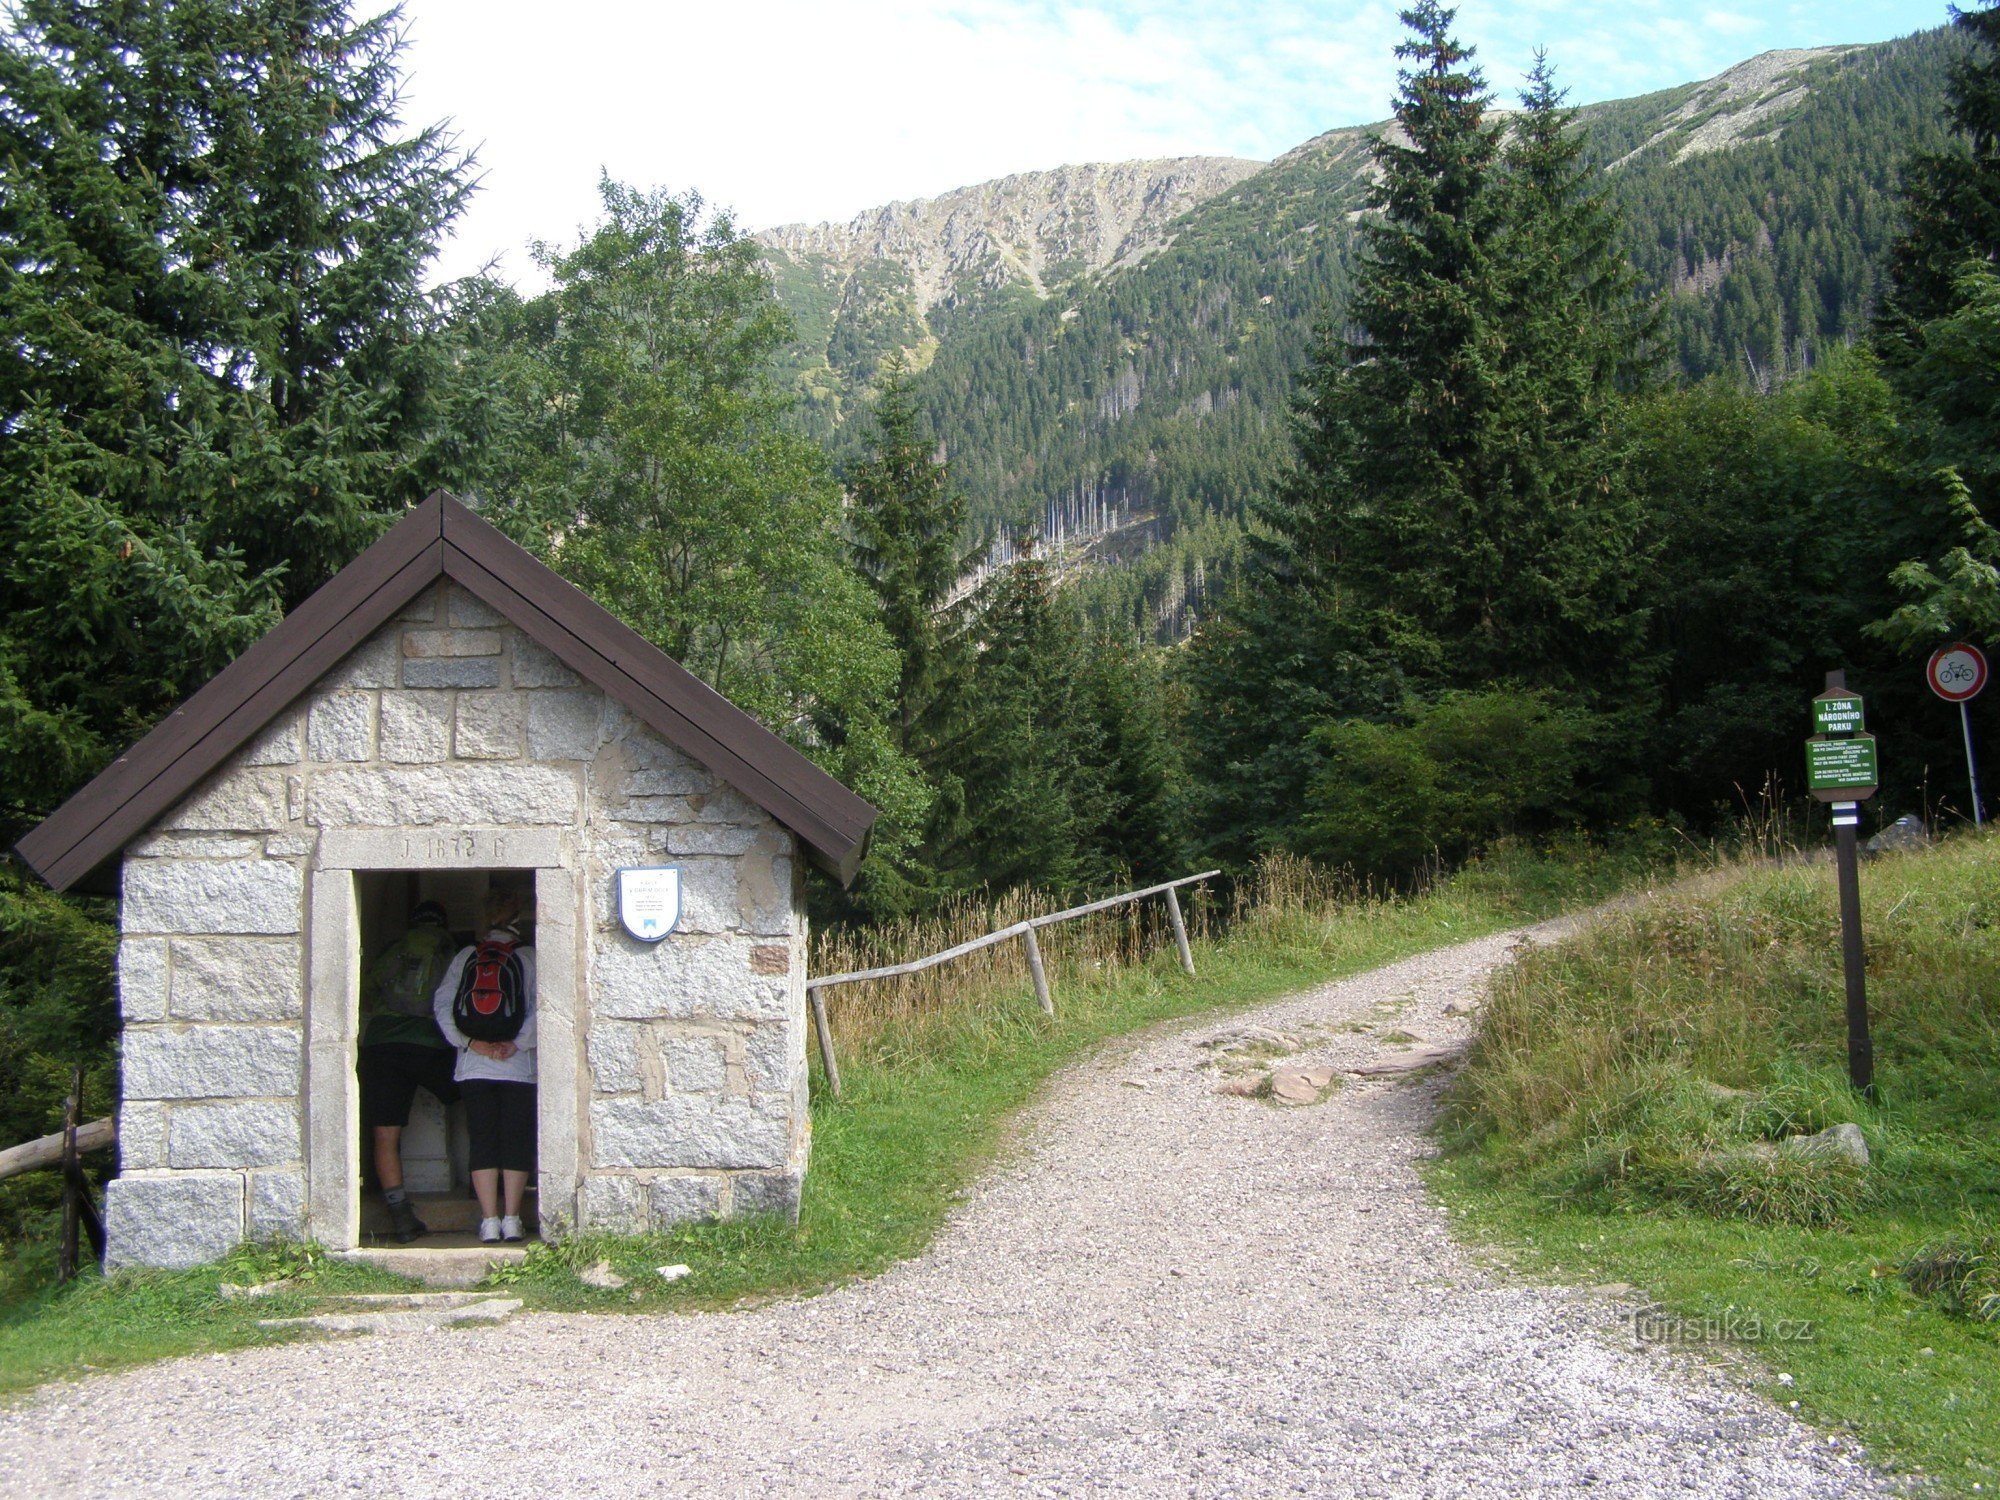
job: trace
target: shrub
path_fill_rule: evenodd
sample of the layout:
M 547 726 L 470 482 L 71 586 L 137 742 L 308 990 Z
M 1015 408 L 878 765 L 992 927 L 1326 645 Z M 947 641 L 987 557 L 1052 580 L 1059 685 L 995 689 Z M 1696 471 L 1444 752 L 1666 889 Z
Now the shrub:
M 1411 706 L 1404 724 L 1383 724 L 1357 719 L 1327 721 L 1313 732 L 1324 766 L 1313 781 L 1301 827 L 1302 846 L 1319 861 L 1404 881 L 1430 863 L 1457 864 L 1511 833 L 1541 830 L 1561 823 L 1573 809 L 1578 774 L 1585 766 L 1594 721 L 1585 713 L 1555 706 L 1544 694 L 1523 691 L 1450 692 L 1431 703 Z
M 1941 1302 L 1949 1312 L 1985 1323 L 2000 1322 L 2000 1236 L 1988 1235 L 1977 1239 L 1944 1243 L 1919 1249 L 1904 1266 L 1901 1275 L 1914 1292 Z

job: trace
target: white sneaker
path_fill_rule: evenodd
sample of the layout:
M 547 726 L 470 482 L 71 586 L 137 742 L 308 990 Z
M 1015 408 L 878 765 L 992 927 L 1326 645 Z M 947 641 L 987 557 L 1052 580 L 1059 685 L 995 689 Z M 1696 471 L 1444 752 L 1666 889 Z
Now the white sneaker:
M 496 1217 L 481 1219 L 478 1230 L 478 1238 L 483 1243 L 499 1243 L 503 1237 L 503 1219 Z
M 522 1242 L 525 1238 L 522 1220 L 519 1216 L 509 1215 L 500 1220 L 500 1238 L 506 1242 Z

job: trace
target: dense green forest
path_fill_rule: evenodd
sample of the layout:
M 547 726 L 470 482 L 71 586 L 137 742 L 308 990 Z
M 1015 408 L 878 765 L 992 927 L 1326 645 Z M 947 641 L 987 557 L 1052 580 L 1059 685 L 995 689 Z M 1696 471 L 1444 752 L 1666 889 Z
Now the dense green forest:
M 2000 634 L 2000 438 L 1991 425 L 2000 348 L 2000 12 L 1985 4 L 1950 31 L 1808 61 L 1757 85 L 1790 113 L 1730 150 L 1682 155 L 1688 140 L 1743 115 L 1693 89 L 1578 113 L 1564 106 L 1559 56 L 1503 101 L 1433 0 L 1408 10 L 1397 132 L 1329 134 L 1188 215 L 1169 251 L 1030 307 L 1006 298 L 961 310 L 927 369 L 912 371 L 894 275 L 820 331 L 857 377 L 837 440 L 798 396 L 800 329 L 756 242 L 694 196 L 603 181 L 597 226 L 543 255 L 544 291 L 424 279 L 476 171 L 445 134 L 399 118 L 399 17 L 357 17 L 346 0 L 22 0 L 0 45 L 0 540 L 0 753 L 10 843 L 434 486 L 448 486 L 883 810 L 856 887 L 813 892 L 820 919 L 863 924 L 1020 888 L 1083 892 L 1285 850 L 1400 884 L 1507 839 L 1588 839 L 1634 824 L 1702 833 L 1762 796 L 1795 794 L 1804 705 L 1826 667 L 1846 664 L 1889 737 L 1883 815 L 1962 804 L 1953 719 L 1924 695 L 1914 662 L 1940 640 Z M 103 1098 L 115 1038 L 109 906 L 54 897 L 11 863 L 0 889 L 0 1141 L 44 1129 L 70 1064 L 94 1058 Z M 988 524 L 1027 497 L 1068 496 L 1078 513 L 1122 489 L 1160 512 L 1121 566 L 1076 572 L 1025 534 L 1014 562 L 971 585 Z

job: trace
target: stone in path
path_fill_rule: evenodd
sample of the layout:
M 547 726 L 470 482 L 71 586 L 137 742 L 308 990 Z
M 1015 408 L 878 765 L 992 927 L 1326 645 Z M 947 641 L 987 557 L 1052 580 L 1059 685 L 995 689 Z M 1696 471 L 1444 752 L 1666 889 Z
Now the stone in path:
M 1618 1299 L 1500 1279 L 1457 1243 L 1417 1177 L 1437 1080 L 1359 1079 L 1311 1109 L 1213 1094 L 1209 1022 L 1118 1045 L 1063 1077 L 1025 1125 L 1022 1150 L 961 1208 L 931 1251 L 869 1283 L 738 1313 L 666 1317 L 521 1315 L 502 1325 L 295 1345 L 198 1358 L 53 1389 L 0 1413 L 0 1495 L 552 1494 L 583 1496 L 949 1495 L 1826 1497 L 1890 1493 L 1857 1457 L 1747 1390 L 1740 1374 L 1633 1341 Z M 1247 1021 L 1305 1039 L 1297 1067 L 1366 1063 L 1382 1043 L 1339 1024 L 1367 1018 L 1375 1001 L 1410 992 L 1406 1022 L 1443 1045 L 1463 1041 L 1470 1021 L 1443 1012 L 1472 1002 L 1512 935 L 1442 951 L 1267 1007 Z
M 1273 1097 L 1289 1103 L 1309 1104 L 1318 1102 L 1322 1093 L 1333 1081 L 1336 1071 L 1330 1064 L 1310 1067 L 1280 1067 L 1271 1073 L 1271 1092 Z
M 367 1333 L 372 1334 L 428 1332 L 469 1323 L 491 1323 L 507 1319 L 524 1305 L 521 1299 L 488 1294 L 454 1293 L 374 1294 L 332 1299 L 335 1310 L 296 1317 L 258 1320 L 263 1327 L 326 1333 Z
M 1412 1073 L 1457 1062 L 1464 1052 L 1464 1046 L 1426 1044 L 1388 1053 L 1348 1067 L 1346 1071 L 1361 1077 L 1384 1077 Z

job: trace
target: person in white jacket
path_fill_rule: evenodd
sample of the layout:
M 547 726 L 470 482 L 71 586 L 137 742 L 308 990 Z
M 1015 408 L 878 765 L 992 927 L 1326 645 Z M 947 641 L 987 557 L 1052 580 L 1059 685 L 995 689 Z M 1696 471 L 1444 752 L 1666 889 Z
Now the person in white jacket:
M 447 968 L 434 995 L 433 1010 L 441 1033 L 458 1052 L 454 1073 L 466 1111 L 472 1184 L 482 1210 L 479 1238 L 484 1243 L 523 1241 L 522 1202 L 528 1177 L 534 1165 L 536 1124 L 536 973 L 533 947 L 514 948 L 522 973 L 523 1021 L 519 1032 L 508 1042 L 470 1039 L 454 1024 L 453 1010 L 462 974 L 476 951 L 476 945 L 459 950 Z M 485 909 L 486 940 L 518 943 L 526 899 L 517 889 L 497 886 L 488 892 Z

